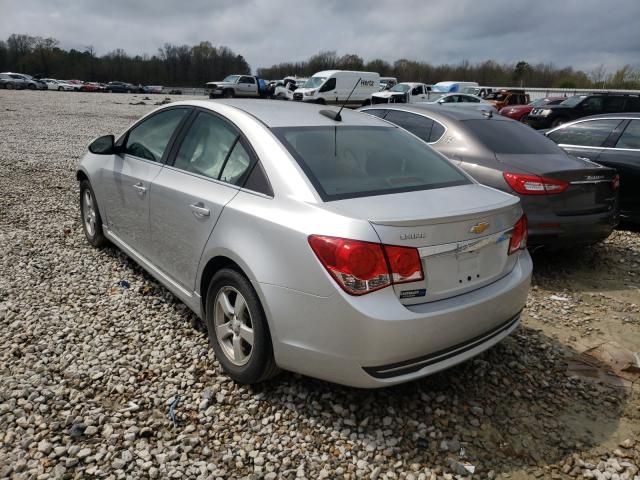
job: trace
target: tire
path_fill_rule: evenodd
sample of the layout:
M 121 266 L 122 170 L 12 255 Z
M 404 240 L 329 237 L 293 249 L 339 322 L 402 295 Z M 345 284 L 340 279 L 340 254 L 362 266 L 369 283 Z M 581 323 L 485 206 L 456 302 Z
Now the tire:
M 80 204 L 81 220 L 84 232 L 88 242 L 96 248 L 101 248 L 109 243 L 104 235 L 102 227 L 102 222 L 95 196 L 89 181 L 85 179 L 80 182 Z
M 29 90 L 35 90 L 36 88 L 36 86 L 32 84 L 29 84 L 28 87 Z
M 64 90 L 63 87 L 58 87 L 58 91 L 63 91 Z
M 316 103 L 322 105 L 326 105 L 326 101 L 322 98 L 320 98 L 316 100 Z
M 228 89 L 223 91 L 223 98 L 233 98 L 235 95 L 233 90 Z
M 554 119 L 552 123 L 551 124 L 551 128 L 554 128 L 559 126 L 567 122 L 568 120 L 565 118 L 560 117 L 555 119 Z
M 235 269 L 225 268 L 218 271 L 213 277 L 207 290 L 205 323 L 207 327 L 209 342 L 224 371 L 236 382 L 242 384 L 254 384 L 270 379 L 280 371 L 274 361 L 272 342 L 266 318 L 258 296 L 248 279 Z M 249 343 L 245 338 L 252 338 L 253 344 Z
M 209 99 L 214 99 L 215 97 L 213 93 L 209 93 Z
M 371 101 L 372 100 L 368 99 L 366 100 L 362 103 L 363 108 L 364 106 L 368 106 L 371 105 Z
M 523 124 L 528 124 L 528 120 L 529 116 L 527 113 L 520 118 L 520 122 L 525 123 Z
M 7 83 L 5 88 L 8 89 L 13 90 L 15 88 L 13 83 Z

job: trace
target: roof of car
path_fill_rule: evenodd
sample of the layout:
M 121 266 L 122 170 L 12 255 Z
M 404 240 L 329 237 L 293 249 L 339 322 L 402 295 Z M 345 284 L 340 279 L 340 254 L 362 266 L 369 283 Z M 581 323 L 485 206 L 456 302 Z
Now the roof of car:
M 621 112 L 617 113 L 612 113 L 595 115 L 586 117 L 581 117 L 575 121 L 581 121 L 595 119 L 619 118 L 640 119 L 640 112 Z
M 286 127 L 325 126 L 355 125 L 360 126 L 388 126 L 388 124 L 370 115 L 365 115 L 345 107 L 341 112 L 342 122 L 337 122 L 319 113 L 322 110 L 329 110 L 338 111 L 340 106 L 331 106 L 292 101 L 287 102 L 262 99 L 217 99 L 213 100 L 203 100 L 185 101 L 179 103 L 192 105 L 210 109 L 214 104 L 221 104 L 236 108 L 256 118 L 269 128 Z
M 364 112 L 368 109 L 382 109 L 406 111 L 419 114 L 427 114 L 436 119 L 445 119 L 459 121 L 478 119 L 490 119 L 498 121 L 513 121 L 507 117 L 497 114 L 493 114 L 490 118 L 486 112 L 470 108 L 461 108 L 454 106 L 446 106 L 435 103 L 415 103 L 413 104 L 381 104 L 370 107 L 365 107 Z

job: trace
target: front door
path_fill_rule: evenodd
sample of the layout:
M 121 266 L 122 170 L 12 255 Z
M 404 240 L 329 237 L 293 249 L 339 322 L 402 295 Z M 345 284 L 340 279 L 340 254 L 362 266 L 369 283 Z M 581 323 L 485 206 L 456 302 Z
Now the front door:
M 148 245 L 149 235 L 148 217 L 149 213 L 149 195 L 151 184 L 162 169 L 166 149 L 177 127 L 188 112 L 188 108 L 177 108 L 162 111 L 147 118 L 134 127 L 126 134 L 122 154 L 109 157 L 101 173 L 104 190 L 105 208 L 109 230 L 116 235 L 129 246 L 144 256 Z

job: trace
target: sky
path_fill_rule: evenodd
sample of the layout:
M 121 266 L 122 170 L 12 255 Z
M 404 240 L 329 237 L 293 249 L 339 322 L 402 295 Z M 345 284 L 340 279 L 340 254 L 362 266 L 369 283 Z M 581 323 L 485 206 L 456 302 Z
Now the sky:
M 626 64 L 640 66 L 640 0 L 284 0 L 0 0 L 0 39 L 6 39 L 12 32 L 56 38 L 65 49 L 93 46 L 98 56 L 121 47 L 129 54 L 154 54 L 165 43 L 194 45 L 206 39 L 216 46 L 223 45 L 244 56 L 254 70 L 280 62 L 304 60 L 319 51 L 334 50 L 339 55 L 355 53 L 367 60 L 381 58 L 390 62 L 402 58 L 438 64 L 454 64 L 467 60 L 473 63 L 490 59 L 510 63 L 524 60 L 532 64 L 542 62 L 589 71 L 603 64 L 609 72 Z

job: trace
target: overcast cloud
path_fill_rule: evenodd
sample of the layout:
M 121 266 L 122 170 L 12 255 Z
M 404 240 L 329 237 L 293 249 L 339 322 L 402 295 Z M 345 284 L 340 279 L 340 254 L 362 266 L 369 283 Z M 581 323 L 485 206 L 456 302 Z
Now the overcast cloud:
M 436 64 L 493 59 L 503 63 L 525 60 L 531 63 L 546 62 L 588 70 L 604 63 L 609 72 L 625 64 L 640 65 L 640 0 L 365 0 L 131 0 L 0 0 L 0 38 L 4 39 L 13 32 L 57 38 L 63 48 L 83 49 L 91 44 L 99 56 L 120 47 L 131 54 L 155 54 L 164 43 L 192 45 L 206 39 L 215 45 L 225 45 L 245 57 L 253 69 L 281 62 L 303 60 L 322 50 L 335 50 L 338 54 L 355 53 L 367 60 L 378 58 L 393 61 L 402 57 Z

